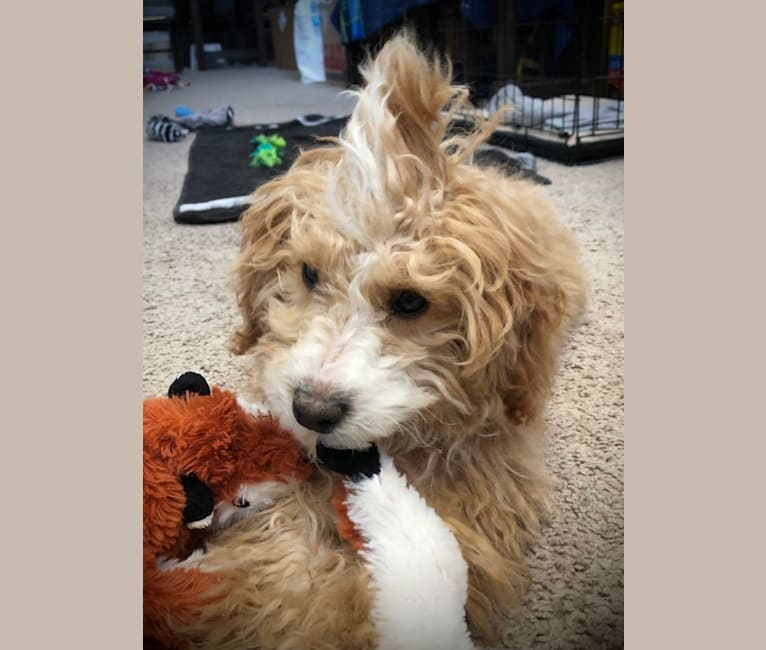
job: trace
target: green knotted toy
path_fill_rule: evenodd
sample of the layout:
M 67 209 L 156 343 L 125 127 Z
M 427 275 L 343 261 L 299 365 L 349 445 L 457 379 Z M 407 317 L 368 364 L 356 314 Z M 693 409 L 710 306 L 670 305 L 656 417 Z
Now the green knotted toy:
M 251 140 L 251 143 L 258 145 L 255 151 L 250 154 L 250 165 L 254 167 L 264 166 L 269 167 L 273 167 L 282 163 L 281 155 L 286 147 L 286 142 L 284 138 L 277 134 L 266 136 L 261 134 Z

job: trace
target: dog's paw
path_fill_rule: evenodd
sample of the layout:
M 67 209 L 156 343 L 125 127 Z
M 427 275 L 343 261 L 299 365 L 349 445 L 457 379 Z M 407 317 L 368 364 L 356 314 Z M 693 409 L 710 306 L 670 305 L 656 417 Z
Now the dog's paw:
M 351 450 L 330 448 L 318 440 L 316 448 L 316 454 L 319 464 L 326 469 L 343 475 L 354 481 L 359 481 L 365 478 L 369 478 L 380 473 L 381 467 L 380 455 L 377 446 L 373 444 L 365 450 Z

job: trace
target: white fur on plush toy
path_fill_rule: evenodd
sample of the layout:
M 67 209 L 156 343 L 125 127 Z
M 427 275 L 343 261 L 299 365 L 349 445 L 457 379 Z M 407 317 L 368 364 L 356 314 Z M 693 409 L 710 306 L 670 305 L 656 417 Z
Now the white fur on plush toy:
M 361 552 L 369 568 L 376 591 L 372 614 L 379 636 L 379 650 L 466 650 L 474 648 L 469 635 L 465 619 L 465 605 L 467 597 L 468 570 L 455 537 L 435 512 L 396 469 L 391 458 L 381 455 L 381 472 L 358 482 L 348 481 L 346 504 L 349 517 L 365 540 L 365 546 Z

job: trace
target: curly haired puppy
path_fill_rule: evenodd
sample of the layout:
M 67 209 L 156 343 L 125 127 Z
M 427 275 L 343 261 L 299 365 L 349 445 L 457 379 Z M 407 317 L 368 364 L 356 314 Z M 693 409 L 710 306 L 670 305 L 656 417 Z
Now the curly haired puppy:
M 491 132 L 499 118 L 492 117 L 470 134 L 449 135 L 450 113 L 467 104 L 467 89 L 452 85 L 450 68 L 423 56 L 408 35 L 394 37 L 362 71 L 366 82 L 347 128 L 333 144 L 303 153 L 287 174 L 259 188 L 242 220 L 242 242 L 238 268 L 238 298 L 244 323 L 235 340 L 235 352 L 253 354 L 253 392 L 313 454 L 318 439 L 325 448 L 361 449 L 376 441 L 454 532 L 469 567 L 468 623 L 476 640 L 494 644 L 501 638 L 508 612 L 517 603 L 526 582 L 524 554 L 546 511 L 547 480 L 541 456 L 543 407 L 557 368 L 557 357 L 568 327 L 583 309 L 586 291 L 574 241 L 535 186 L 470 164 L 473 151 Z M 329 502 L 336 478 L 320 472 L 314 480 L 270 509 L 230 529 L 210 546 L 206 562 L 237 566 L 240 582 L 187 633 L 202 648 L 375 648 L 375 628 L 370 622 L 370 583 L 358 555 L 339 538 Z

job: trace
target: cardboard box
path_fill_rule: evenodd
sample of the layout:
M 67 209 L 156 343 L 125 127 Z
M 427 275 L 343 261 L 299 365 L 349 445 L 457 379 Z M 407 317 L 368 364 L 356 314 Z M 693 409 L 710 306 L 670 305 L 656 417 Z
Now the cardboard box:
M 331 22 L 330 17 L 337 3 L 336 1 L 324 2 L 319 3 L 320 19 L 321 17 L 325 72 L 327 80 L 343 81 L 347 81 L 347 68 L 346 51 L 345 47 L 342 43 L 340 34 Z
M 287 70 L 297 70 L 293 37 L 293 26 L 294 22 L 293 13 L 293 4 L 290 3 L 283 6 L 275 7 L 268 10 L 275 57 L 275 67 Z

